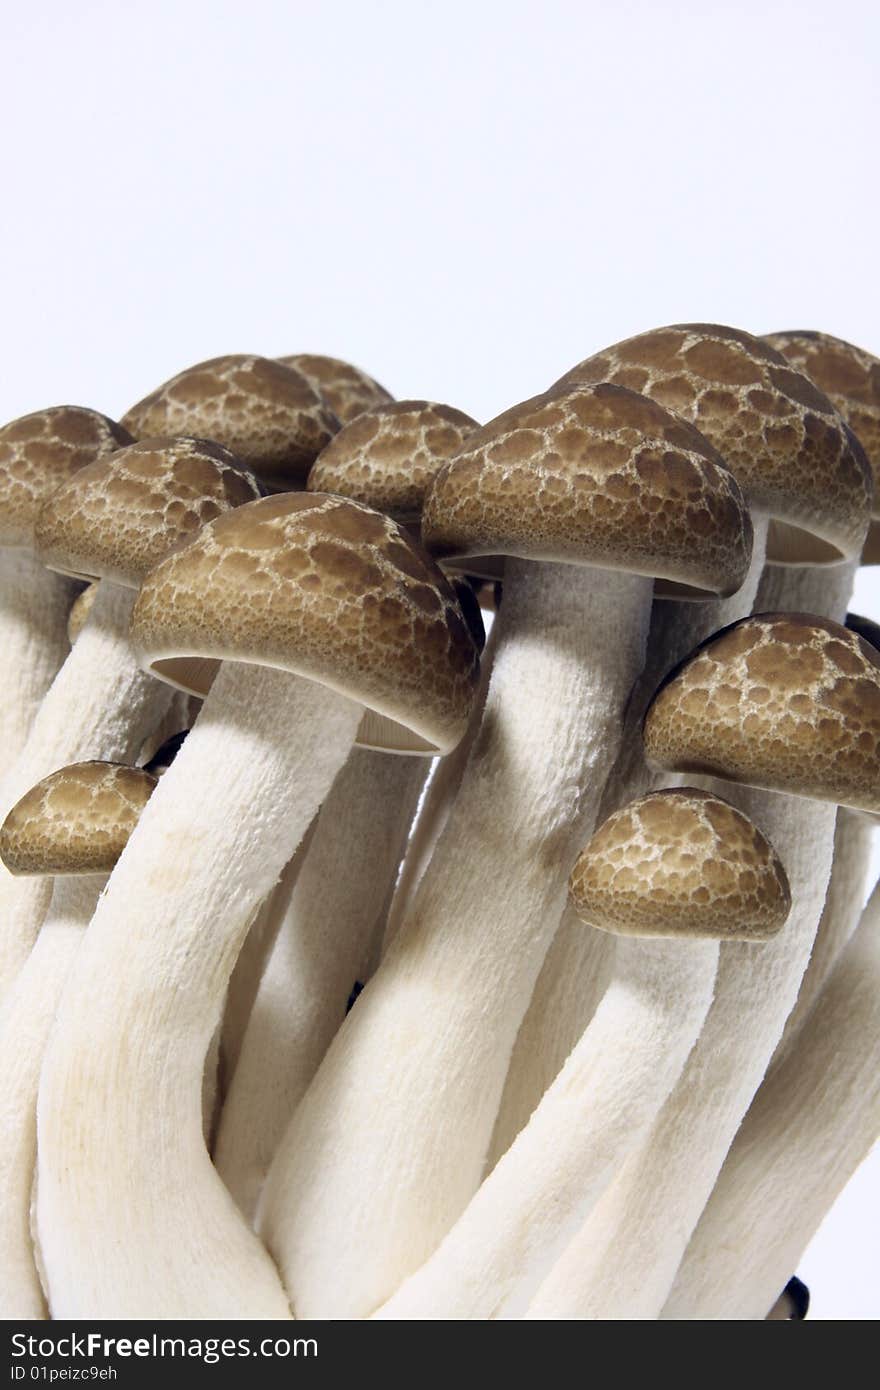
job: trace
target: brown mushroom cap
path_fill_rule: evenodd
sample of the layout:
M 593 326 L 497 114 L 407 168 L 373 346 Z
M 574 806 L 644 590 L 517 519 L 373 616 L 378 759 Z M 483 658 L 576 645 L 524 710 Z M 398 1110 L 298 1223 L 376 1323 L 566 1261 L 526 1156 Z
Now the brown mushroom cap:
M 419 523 L 426 491 L 435 476 L 479 426 L 475 420 L 451 406 L 425 401 L 399 401 L 362 412 L 355 421 L 341 430 L 317 459 L 308 478 L 307 490 L 346 496 L 389 514 L 402 523 Z
M 139 768 L 104 762 L 90 761 L 70 765 L 45 777 L 23 796 L 8 814 L 0 830 L 0 856 L 10 873 L 17 875 L 79 875 L 111 872 L 156 785 L 156 778 Z
M 133 614 L 131 634 L 145 669 L 197 695 L 206 693 L 220 660 L 244 661 L 283 669 L 322 683 L 363 704 L 382 719 L 363 725 L 358 741 L 399 751 L 429 753 L 454 748 L 466 726 L 477 687 L 479 654 L 450 585 L 430 558 L 393 520 L 350 500 L 318 494 L 286 494 L 251 503 L 203 528 L 192 543 L 166 559 L 150 573 L 140 591 Z
M 834 336 L 809 330 L 791 330 L 764 335 L 764 339 L 816 385 L 829 399 L 846 421 L 862 444 L 872 470 L 874 485 L 872 519 L 862 556 L 863 563 L 880 564 L 880 359 L 860 348 Z
M 393 400 L 391 394 L 375 380 L 359 368 L 343 360 L 328 356 L 312 354 L 296 354 L 277 358 L 279 362 L 300 372 L 324 400 L 331 411 L 342 424 L 348 424 L 365 410 Z
M 439 472 L 428 492 L 423 515 L 424 542 L 443 563 L 454 557 L 512 555 L 526 559 L 577 563 L 672 580 L 702 593 L 735 593 L 745 577 L 751 553 L 752 526 L 739 488 L 715 450 L 694 427 L 646 397 L 616 385 L 600 384 L 548 393 L 517 405 L 471 435 L 457 456 Z
M 701 646 L 663 681 L 647 712 L 644 727 L 645 751 L 652 762 L 669 770 L 707 774 L 750 785 L 833 802 L 859 810 L 880 812 L 880 653 L 855 633 L 829 620 L 804 614 L 780 613 L 753 616 L 722 630 Z
M 569 882 L 569 898 L 579 918 L 597 928 L 619 934 L 652 937 L 699 937 L 754 941 L 768 940 L 783 927 L 792 903 L 786 874 L 770 843 L 745 815 L 722 799 L 694 787 L 652 792 L 611 815 L 593 836 L 575 863 Z
M 52 494 L 41 510 L 34 529 L 38 555 L 49 568 L 84 579 L 102 578 L 126 587 L 138 587 L 148 571 L 174 547 L 191 539 L 201 526 L 226 511 L 260 497 L 259 484 L 229 450 L 208 440 L 156 438 L 133 444 L 85 468 Z
M 17 419 L 0 428 L 0 545 L 32 548 L 34 527 L 40 508 L 53 491 L 84 467 L 132 442 L 132 437 L 123 427 L 96 411 L 76 406 L 56 406 Z
M 252 355 L 229 354 L 192 366 L 175 376 L 130 409 L 123 418 L 124 425 L 137 439 L 183 435 L 216 440 L 232 450 L 269 490 L 280 490 L 304 485 L 311 464 L 339 428 L 339 422 L 317 392 L 300 372 L 275 360 Z
M 737 478 L 751 507 L 771 517 L 767 558 L 780 563 L 831 563 L 860 555 L 868 525 L 873 487 L 866 455 L 825 395 L 768 343 L 736 329 L 717 325 L 689 324 L 661 328 L 624 341 L 590 357 L 563 376 L 557 386 L 608 380 L 640 391 L 692 421 L 715 446 Z

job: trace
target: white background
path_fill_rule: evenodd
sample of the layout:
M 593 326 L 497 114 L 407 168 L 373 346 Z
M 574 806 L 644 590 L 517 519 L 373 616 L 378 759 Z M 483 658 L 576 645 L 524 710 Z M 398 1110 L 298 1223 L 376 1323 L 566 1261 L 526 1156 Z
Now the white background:
M 575 362 L 610 341 L 667 322 L 713 319 L 760 331 L 820 327 L 880 353 L 877 161 L 880 9 L 869 0 L 696 2 L 542 3 L 306 3 L 160 0 L 139 4 L 46 0 L 39 6 L 8 6 L 3 25 L 2 134 L 2 330 L 5 340 L 0 419 L 66 400 L 118 413 L 181 366 L 226 351 L 324 351 L 359 362 L 398 395 L 444 399 L 483 419 L 545 387 Z M 880 1311 L 876 1248 L 880 1166 L 875 1153 L 837 1206 L 799 1268 L 812 1287 L 814 1316 L 874 1318 Z M 880 578 L 869 573 L 859 579 L 856 606 L 880 619 Z

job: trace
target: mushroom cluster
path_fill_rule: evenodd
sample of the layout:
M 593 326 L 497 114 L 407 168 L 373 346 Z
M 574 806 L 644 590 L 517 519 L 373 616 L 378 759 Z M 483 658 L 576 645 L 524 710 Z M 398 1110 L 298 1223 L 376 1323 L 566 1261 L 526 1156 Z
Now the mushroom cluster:
M 332 356 L 231 354 L 181 370 L 115 421 L 83 407 L 52 407 L 0 428 L 0 610 L 5 658 L 0 783 L 0 1052 L 6 1081 L 0 1113 L 0 1317 L 75 1319 L 779 1319 L 805 1316 L 808 1298 L 794 1267 L 822 1218 L 880 1130 L 880 904 L 866 882 L 880 795 L 880 628 L 847 612 L 856 567 L 879 560 L 880 360 L 830 335 L 689 324 L 656 329 L 592 354 L 553 385 L 484 424 L 437 400 L 396 400 L 363 370 Z

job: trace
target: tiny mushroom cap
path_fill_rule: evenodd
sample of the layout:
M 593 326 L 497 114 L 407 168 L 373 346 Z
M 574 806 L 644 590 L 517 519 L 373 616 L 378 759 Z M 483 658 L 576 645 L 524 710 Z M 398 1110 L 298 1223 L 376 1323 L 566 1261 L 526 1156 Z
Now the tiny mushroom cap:
M 615 385 L 597 384 L 551 392 L 517 405 L 471 435 L 455 458 L 439 472 L 428 492 L 423 517 L 423 541 L 441 562 L 473 556 L 506 556 L 582 564 L 672 580 L 699 595 L 734 593 L 744 580 L 751 554 L 752 528 L 741 490 L 716 451 L 694 427 L 639 393 Z
M 724 800 L 705 791 L 686 787 L 651 793 L 612 814 L 595 833 L 576 862 L 569 881 L 570 902 L 579 917 L 594 927 L 618 934 L 651 937 L 688 937 L 751 941 L 768 940 L 782 929 L 790 910 L 791 896 L 785 872 L 771 845 L 748 818 Z
M 880 652 L 854 632 L 825 618 L 795 613 L 771 613 L 746 618 L 714 635 L 666 677 L 654 697 L 644 720 L 644 746 L 650 761 L 669 770 L 705 774 L 776 791 L 830 801 L 859 811 L 880 812 Z
M 96 411 L 74 406 L 57 406 L 35 412 L 0 427 L 0 545 L 32 548 L 35 521 L 42 505 L 55 489 L 84 467 L 132 442 L 132 437 L 123 427 Z
M 144 668 L 193 694 L 205 695 L 220 661 L 231 660 L 275 667 L 317 681 L 367 706 L 358 742 L 392 751 L 426 754 L 450 751 L 465 731 L 476 692 L 479 662 L 477 646 L 450 585 L 428 555 L 391 519 L 350 500 L 304 492 L 270 497 L 247 505 L 208 524 L 194 540 L 153 569 L 141 588 L 132 617 L 131 636 Z
M 156 779 L 143 769 L 106 762 L 90 761 L 70 765 L 42 779 L 16 803 L 0 828 L 0 857 L 11 874 L 65 876 L 111 872 L 156 785 Z
M 468 437 L 480 427 L 474 419 L 451 406 L 420 400 L 404 400 L 369 409 L 340 431 L 317 459 L 308 477 L 307 490 L 343 495 L 385 512 L 406 525 L 420 522 L 427 487 L 443 465 L 460 450 Z
M 692 421 L 720 452 L 742 486 L 751 507 L 771 518 L 766 557 L 776 563 L 823 564 L 860 556 L 869 521 L 873 484 L 865 451 L 824 393 L 767 342 L 736 329 L 718 325 L 684 324 L 649 331 L 601 351 L 566 373 L 556 386 L 612 381 L 640 391 Z
M 108 580 L 128 588 L 137 588 L 148 571 L 174 547 L 189 540 L 208 520 L 261 496 L 258 483 L 229 450 L 208 440 L 157 438 L 133 444 L 85 468 L 54 492 L 40 511 L 34 530 L 38 555 L 49 568 L 80 578 Z
M 328 356 L 313 354 L 296 354 L 277 358 L 279 362 L 298 371 L 325 401 L 330 410 L 342 424 L 348 424 L 363 411 L 378 405 L 392 401 L 393 397 L 386 389 L 361 369 L 343 360 Z
M 807 330 L 789 330 L 765 335 L 765 340 L 814 383 L 829 399 L 850 427 L 863 447 L 871 467 L 875 484 L 871 523 L 862 556 L 863 563 L 880 564 L 880 359 L 852 344 L 828 334 Z
M 138 439 L 166 436 L 186 435 L 215 440 L 231 449 L 244 464 L 251 468 L 265 487 L 274 491 L 303 486 L 312 462 L 339 428 L 339 422 L 317 391 L 300 372 L 280 362 L 254 355 L 230 354 L 192 366 L 163 384 L 127 412 L 122 423 Z

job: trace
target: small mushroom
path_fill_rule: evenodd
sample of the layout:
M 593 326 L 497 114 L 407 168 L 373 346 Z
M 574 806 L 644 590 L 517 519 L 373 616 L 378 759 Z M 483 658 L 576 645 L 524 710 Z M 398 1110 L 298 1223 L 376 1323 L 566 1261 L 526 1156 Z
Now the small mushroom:
M 130 442 L 130 436 L 116 423 L 93 410 L 69 405 L 44 409 L 8 423 L 0 429 L 0 644 L 6 676 L 0 695 L 0 778 L 8 771 L 23 746 L 37 708 L 67 653 L 65 622 L 74 587 L 46 571 L 34 552 L 34 521 L 43 502 L 55 488 L 87 464 Z
M 259 1222 L 301 1315 L 354 1317 L 369 1313 L 429 1256 L 479 1186 L 512 1045 L 565 898 L 559 869 L 591 829 L 632 683 L 641 665 L 654 575 L 661 573 L 713 591 L 735 591 L 748 566 L 751 529 L 738 488 L 716 454 L 695 429 L 634 392 L 611 386 L 543 396 L 514 408 L 475 433 L 431 485 L 423 517 L 423 536 L 440 558 L 506 554 L 506 590 L 482 723 L 456 801 L 398 936 L 330 1047 L 277 1152 L 264 1191 Z
M 231 354 L 200 363 L 183 370 L 128 410 L 122 422 L 136 439 L 164 436 L 189 436 L 214 440 L 226 446 L 254 473 L 267 490 L 280 491 L 303 486 L 311 463 L 340 427 L 338 420 L 302 373 L 278 361 L 253 355 Z
M 342 499 L 307 493 L 263 498 L 216 520 L 149 573 L 136 602 L 131 630 L 144 665 L 209 681 L 222 661 L 202 711 L 173 766 L 163 777 L 99 904 L 60 1011 L 41 1081 L 38 1223 L 53 1312 L 60 1317 L 289 1318 L 288 1300 L 274 1265 L 236 1208 L 203 1147 L 199 1096 L 204 1058 L 220 1017 L 230 974 L 253 912 L 270 891 L 344 763 L 368 703 L 408 750 L 446 751 L 465 729 L 478 673 L 477 652 L 443 575 L 389 518 Z
M 295 354 L 278 358 L 283 365 L 296 369 L 325 401 L 329 409 L 342 425 L 347 425 L 364 411 L 394 400 L 388 391 L 361 369 L 341 359 L 315 354 Z
M 36 1152 L 36 1112 L 40 1067 L 65 982 L 105 882 L 155 786 L 155 778 L 140 769 L 99 762 L 85 762 L 59 770 L 42 780 L 17 803 L 0 827 L 0 856 L 11 874 L 55 878 L 51 907 L 29 957 L 12 987 L 0 1018 L 0 1066 L 4 1080 L 3 1124 L 0 1128 L 0 1253 L 0 1317 L 11 1319 L 46 1318 L 45 1303 L 34 1258 L 29 1216 Z
M 780 931 L 791 905 L 784 871 L 767 841 L 740 812 L 707 792 L 687 788 L 651 794 L 610 817 L 581 852 L 569 881 L 576 913 L 593 926 L 619 935 L 615 976 L 586 1032 L 524 1128 L 434 1254 L 385 1305 L 379 1317 L 417 1319 L 520 1318 L 541 1281 L 632 1148 L 643 1138 L 680 1072 L 711 1004 L 718 953 L 715 938 L 760 941 Z

